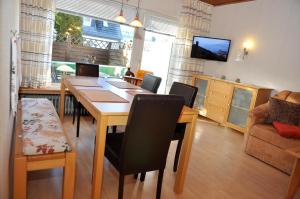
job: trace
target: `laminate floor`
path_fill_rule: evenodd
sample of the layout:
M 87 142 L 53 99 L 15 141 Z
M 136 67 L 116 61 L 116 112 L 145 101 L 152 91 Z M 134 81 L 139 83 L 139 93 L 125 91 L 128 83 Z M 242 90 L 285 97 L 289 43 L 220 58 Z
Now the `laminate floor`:
M 289 176 L 270 166 L 248 155 L 243 152 L 243 135 L 230 129 L 219 126 L 209 121 L 198 119 L 196 127 L 196 131 L 188 170 L 183 194 L 178 195 L 173 192 L 173 188 L 175 177 L 172 168 L 176 146 L 176 142 L 172 143 L 169 153 L 163 183 L 161 198 L 170 199 L 261 199 L 280 199 L 284 198 L 286 192 Z M 81 123 L 80 138 L 76 138 L 75 133 L 75 126 L 71 122 L 71 117 L 66 117 L 64 126 L 77 148 L 77 159 L 75 197 L 77 199 L 85 199 L 90 198 L 91 194 L 92 165 L 93 159 L 95 127 L 90 117 L 82 117 Z M 62 169 L 55 169 L 48 171 L 36 171 L 29 174 L 28 198 L 33 199 L 50 199 L 61 198 L 62 188 Z M 158 172 L 148 172 L 144 183 L 136 180 L 131 176 L 125 177 L 125 184 L 124 199 L 128 199 L 141 198 L 146 199 L 155 198 L 157 178 Z M 103 199 L 113 199 L 117 198 L 118 181 L 118 173 L 109 162 L 105 160 L 104 172 Z M 300 199 L 300 192 L 299 190 L 295 198 Z

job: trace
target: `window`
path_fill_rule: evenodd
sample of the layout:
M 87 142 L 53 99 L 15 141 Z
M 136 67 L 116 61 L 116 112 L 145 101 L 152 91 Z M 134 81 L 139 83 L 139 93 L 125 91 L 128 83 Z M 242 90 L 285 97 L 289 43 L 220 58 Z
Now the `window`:
M 55 35 L 53 43 L 52 67 L 51 71 L 52 77 L 52 81 L 56 82 L 60 81 L 62 72 L 69 75 L 75 75 L 75 62 L 85 62 L 100 64 L 100 75 L 105 77 L 110 76 L 117 76 L 115 77 L 123 76 L 125 72 L 125 67 L 129 65 L 131 56 L 133 38 L 134 34 L 134 28 L 116 23 L 89 17 L 86 17 L 59 12 L 56 13 L 55 28 Z

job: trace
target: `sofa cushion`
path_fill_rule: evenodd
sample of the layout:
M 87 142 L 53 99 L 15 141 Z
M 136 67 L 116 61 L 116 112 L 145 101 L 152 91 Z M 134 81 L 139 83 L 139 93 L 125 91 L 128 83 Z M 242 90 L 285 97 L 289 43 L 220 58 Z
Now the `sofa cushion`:
M 281 170 L 286 173 L 291 174 L 293 167 L 295 159 L 296 158 L 285 152 L 285 151 L 278 147 L 268 143 L 264 141 L 253 136 L 250 136 L 247 143 L 245 151 L 246 153 L 259 159 Z
M 285 149 L 293 147 L 300 146 L 300 139 L 291 138 L 287 138 L 283 137 L 278 134 L 276 129 L 271 125 L 265 124 L 256 124 L 249 130 L 249 134 L 252 136 L 276 146 L 282 149 Z
M 22 127 L 23 151 L 24 155 L 32 155 L 47 154 L 59 152 L 64 152 L 72 150 L 67 141 L 58 116 L 52 102 L 46 99 L 23 98 L 21 101 Z
M 293 92 L 286 90 L 282 90 L 284 91 L 281 91 L 277 93 L 272 97 L 274 98 L 284 100 L 289 96 L 287 95 L 289 95 Z
M 270 103 L 269 114 L 269 121 L 272 122 L 276 121 L 293 125 L 299 125 L 300 121 L 300 104 L 298 104 L 290 102 L 284 100 L 280 100 L 275 98 L 270 98 L 269 103 Z
M 291 125 L 283 123 L 277 122 L 273 122 L 273 125 L 279 134 L 280 135 L 283 137 L 292 138 L 298 138 L 299 140 L 300 136 L 300 127 L 298 126 Z
M 286 99 L 286 101 L 293 103 L 300 104 L 300 92 L 293 92 L 291 93 L 290 93 Z

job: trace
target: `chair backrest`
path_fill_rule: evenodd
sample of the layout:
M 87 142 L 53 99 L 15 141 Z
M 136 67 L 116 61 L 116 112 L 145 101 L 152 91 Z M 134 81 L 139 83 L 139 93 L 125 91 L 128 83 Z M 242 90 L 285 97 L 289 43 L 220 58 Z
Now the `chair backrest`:
M 177 95 L 184 97 L 185 103 L 185 105 L 190 107 L 192 108 L 194 104 L 195 99 L 198 91 L 198 88 L 187 84 L 185 84 L 178 82 L 173 82 L 173 83 L 169 92 L 170 93 L 168 94 Z
M 183 106 L 184 104 L 184 100 L 181 96 L 169 95 L 143 95 L 139 94 L 134 97 L 130 111 L 121 149 L 120 160 L 120 172 L 127 174 L 156 170 L 160 169 L 164 169 L 168 151 L 175 127 Z
M 136 76 L 138 78 L 143 79 L 146 74 L 153 74 L 153 72 L 152 71 L 142 70 L 137 70 L 136 73 L 135 77 Z
M 76 76 L 84 76 L 95 77 L 99 77 L 99 65 L 92 64 L 80 63 L 76 63 Z
M 150 74 L 146 74 L 143 79 L 141 86 L 141 88 L 142 88 L 154 93 L 157 93 L 157 91 L 159 87 L 161 82 L 161 78 Z

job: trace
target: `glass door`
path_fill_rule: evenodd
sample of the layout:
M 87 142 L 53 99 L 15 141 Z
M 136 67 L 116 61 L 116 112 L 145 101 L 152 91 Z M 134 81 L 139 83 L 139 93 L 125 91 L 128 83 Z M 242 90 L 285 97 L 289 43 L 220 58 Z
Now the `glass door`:
M 146 30 L 145 35 L 144 46 L 141 65 L 141 69 L 143 70 L 152 71 L 156 77 L 157 76 L 158 76 L 162 78 L 162 80 L 160 86 L 157 92 L 161 94 L 165 93 L 165 90 L 168 72 L 170 56 L 171 54 L 172 44 L 175 38 L 176 37 L 168 35 L 147 31 Z
M 198 92 L 195 100 L 194 107 L 195 107 L 200 110 L 199 111 L 200 115 L 204 115 L 205 116 L 207 111 L 205 107 L 205 105 L 206 93 L 208 84 L 208 80 L 201 79 L 197 79 L 196 77 L 195 82 L 195 86 L 198 87 Z
M 253 92 L 249 90 L 244 89 L 235 87 L 233 95 L 232 100 L 230 107 L 230 110 L 227 122 L 233 124 L 242 128 L 246 128 L 247 124 L 248 115 L 251 104 L 252 96 L 253 96 Z

